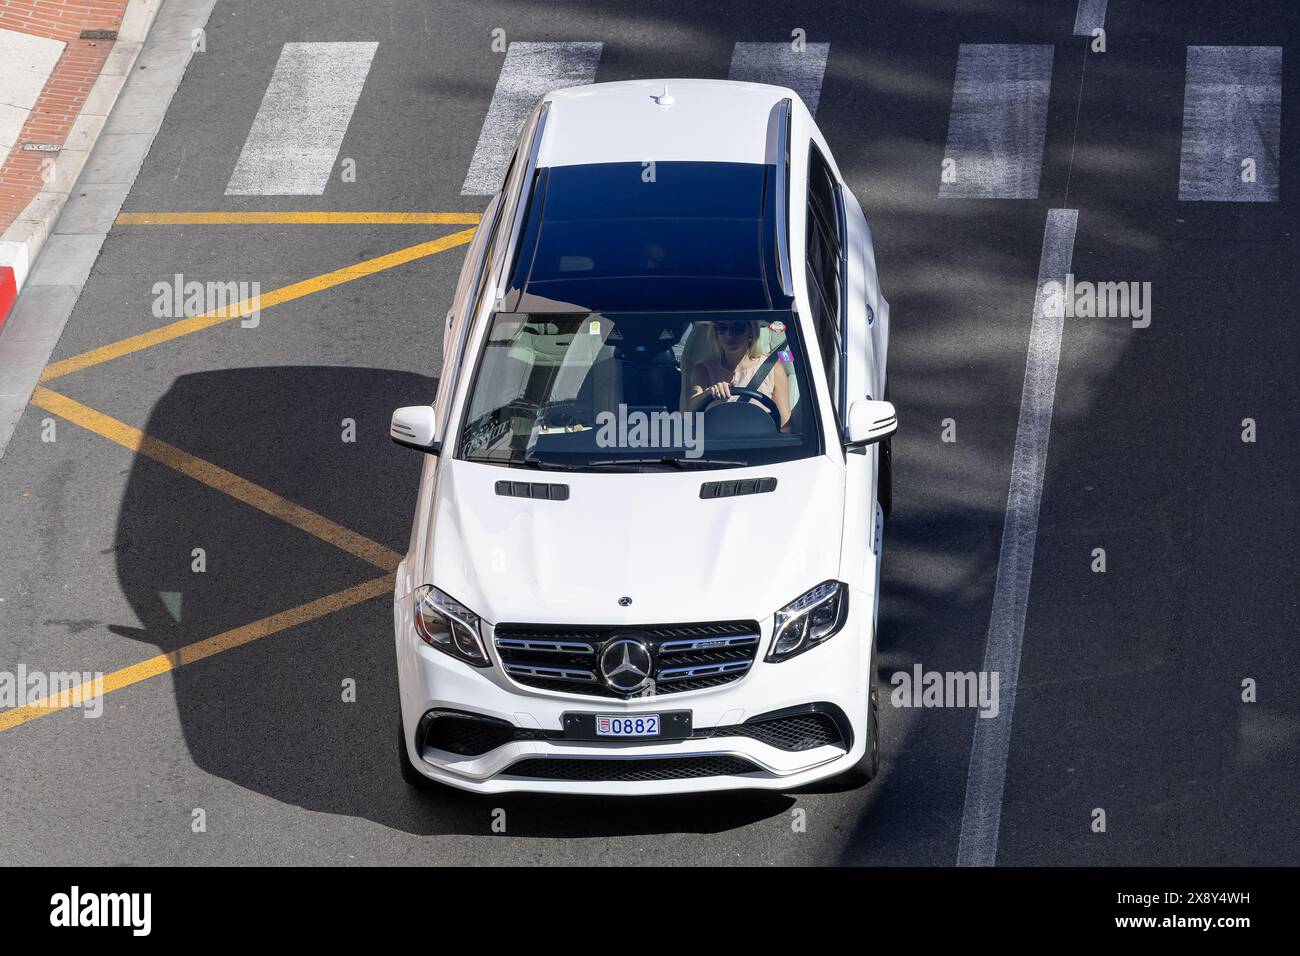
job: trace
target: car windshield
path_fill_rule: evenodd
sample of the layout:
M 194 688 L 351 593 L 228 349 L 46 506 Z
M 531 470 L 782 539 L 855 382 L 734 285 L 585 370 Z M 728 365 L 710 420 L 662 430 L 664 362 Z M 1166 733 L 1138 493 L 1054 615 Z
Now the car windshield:
M 809 457 L 820 453 L 820 430 L 798 327 L 791 312 L 661 313 L 495 314 L 475 372 L 459 443 L 459 455 L 466 460 L 527 468 L 638 471 L 742 467 Z

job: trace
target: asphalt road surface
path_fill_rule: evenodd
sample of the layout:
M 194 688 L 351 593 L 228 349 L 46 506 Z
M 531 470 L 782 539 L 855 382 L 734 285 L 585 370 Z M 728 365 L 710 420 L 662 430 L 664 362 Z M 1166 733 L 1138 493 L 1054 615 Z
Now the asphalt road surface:
M 963 839 L 984 842 L 998 864 L 1300 864 L 1300 672 L 1297 330 L 1298 16 L 1290 0 L 1165 3 L 1113 0 L 1104 8 L 1105 52 L 1076 32 L 1077 0 L 837 2 L 808 6 L 766 2 L 220 2 L 125 204 L 126 214 L 215 212 L 464 213 L 460 222 L 114 224 L 51 361 L 72 360 L 23 417 L 0 463 L 0 670 L 115 672 L 218 636 L 204 657 L 127 673 L 94 720 L 72 708 L 0 729 L 0 863 L 956 864 Z M 317 289 L 295 284 L 468 229 L 487 201 L 466 180 L 509 105 L 507 62 L 535 43 L 602 45 L 558 48 L 559 71 L 594 67 L 595 82 L 662 76 L 728 77 L 738 43 L 788 44 L 804 30 L 819 124 L 873 228 L 883 288 L 892 305 L 891 397 L 900 411 L 880 622 L 882 703 L 898 670 L 979 671 L 991 647 L 1013 651 L 1019 673 L 1003 751 L 984 748 L 974 709 L 882 707 L 883 773 L 866 789 L 634 800 L 416 794 L 399 779 L 392 746 L 396 685 L 390 610 L 378 562 L 350 534 L 396 552 L 405 550 L 420 461 L 387 440 L 390 410 L 432 398 L 446 312 L 463 244 Z M 1070 264 L 1077 281 L 1151 283 L 1149 326 L 1121 317 L 1067 317 L 1052 356 L 1031 335 L 1050 210 L 1077 210 Z M 154 287 L 175 277 L 300 291 L 264 308 L 255 328 L 231 320 L 90 363 L 84 353 L 172 323 Z M 1013 473 L 1019 431 L 1025 460 L 1042 472 L 1022 633 L 1001 628 L 998 591 L 1013 601 L 1004 536 Z M 295 63 L 284 45 L 346 43 L 359 79 L 320 117 L 295 115 Z M 1218 199 L 1194 198 L 1200 138 L 1256 165 L 1256 181 Z M 1013 162 L 1018 193 L 998 199 L 961 176 L 944 189 L 944 159 L 957 152 Z M 257 147 L 303 181 L 328 170 L 317 192 L 260 195 L 235 168 Z M 1203 74 L 1189 47 L 1281 47 L 1281 67 L 1242 78 L 1216 59 Z M 984 74 L 978 44 L 1045 46 L 1011 78 Z M 1010 127 L 954 119 L 954 104 L 1018 96 Z M 1033 458 L 1023 410 L 1048 414 L 1050 443 Z M 993 832 L 973 833 L 969 801 L 994 798 Z M 1056 370 L 1049 398 L 1025 385 L 1048 365 Z M 1006 777 L 971 773 L 972 746 Z M 303 124 L 320 132 L 305 151 L 292 138 Z M 1199 89 L 1209 90 L 1208 121 L 1191 108 Z M 308 512 L 275 515 L 281 498 Z

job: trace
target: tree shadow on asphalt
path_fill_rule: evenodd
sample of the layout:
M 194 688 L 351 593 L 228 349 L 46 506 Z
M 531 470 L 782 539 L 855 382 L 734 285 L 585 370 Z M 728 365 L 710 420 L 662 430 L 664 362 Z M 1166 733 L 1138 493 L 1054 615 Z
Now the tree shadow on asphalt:
M 974 478 L 969 503 L 993 481 L 1005 496 L 1012 442 L 986 443 L 1004 455 L 976 474 L 944 467 L 932 444 L 911 443 L 911 422 L 936 423 L 950 410 L 963 423 L 980 404 L 1014 431 L 1032 296 L 1026 285 L 1038 261 L 1027 243 L 1016 274 L 996 276 L 989 247 L 1006 246 L 1002 226 L 1021 211 L 1033 214 L 1028 234 L 1039 238 L 1047 207 L 1080 208 L 1072 271 L 1080 281 L 1153 280 L 1153 326 L 1136 332 L 1125 319 L 1068 319 L 1064 332 L 998 845 L 1000 865 L 1208 865 L 1277 863 L 1297 847 L 1297 814 L 1276 804 L 1276 794 L 1293 790 L 1300 703 L 1295 695 L 1243 706 L 1241 681 L 1259 673 L 1276 686 L 1295 686 L 1296 604 L 1278 600 L 1279 568 L 1297 567 L 1293 444 L 1258 454 L 1237 440 L 1245 410 L 1264 406 L 1281 435 L 1300 430 L 1294 388 L 1277 391 L 1275 383 L 1294 381 L 1295 329 L 1257 321 L 1296 288 L 1294 233 L 1298 196 L 1284 190 L 1279 204 L 1185 203 L 1178 200 L 1186 48 L 1195 43 L 1274 44 L 1294 32 L 1295 9 L 1207 0 L 1170 15 L 1168 4 L 1130 3 L 1108 15 L 1107 30 L 1124 40 L 1090 59 L 1081 95 L 1083 39 L 1062 41 L 1022 25 L 985 25 L 986 41 L 1057 43 L 1040 200 L 981 211 L 972 244 L 881 242 L 944 214 L 952 231 L 970 228 L 967 210 L 912 194 L 910 205 L 867 182 L 863 204 L 873 223 L 896 318 L 891 373 L 904 450 L 896 453 L 896 511 L 886 535 L 880 642 L 886 660 L 958 670 L 980 666 L 1004 511 L 966 507 L 952 480 Z M 936 862 L 955 863 L 974 715 L 969 711 L 883 709 L 886 789 L 911 798 L 880 800 L 845 842 L 841 863 L 878 863 L 900 829 L 934 848 Z M 1005 361 L 945 361 L 918 330 L 929 323 L 967 344 L 952 286 L 906 267 L 909 252 L 932 273 L 954 270 L 1002 284 L 1005 314 L 1021 316 L 1017 337 L 1002 344 Z M 877 40 L 905 64 L 936 41 L 912 36 L 902 6 L 873 9 Z M 945 625 L 935 612 L 967 616 L 974 654 L 954 655 L 930 636 Z M 877 71 L 860 93 L 893 131 L 898 104 Z M 1300 152 L 1300 125 L 1282 120 L 1281 157 Z M 1283 101 L 1300 96 L 1300 74 L 1289 68 L 1283 75 Z M 1104 545 L 1111 559 L 1107 573 L 1093 573 L 1091 550 Z M 1113 821 L 1104 837 L 1088 826 L 1097 806 Z M 886 177 L 916 144 L 908 141 L 897 160 L 875 154 Z M 1060 15 L 1049 4 L 1029 11 L 1025 23 Z M 1081 96 L 1074 111 L 1056 106 L 1065 97 Z
M 502 795 L 485 797 L 442 788 L 426 793 L 411 790 L 400 777 L 394 750 L 397 693 L 390 599 L 385 595 L 180 668 L 171 675 L 186 746 L 199 769 L 256 792 L 314 811 L 359 817 L 414 834 L 490 834 L 494 808 L 505 808 L 511 836 L 562 837 L 724 831 L 786 812 L 794 800 L 783 794 L 740 793 L 661 799 L 609 800 Z M 436 390 L 432 379 L 409 373 L 360 368 L 277 367 L 224 370 L 181 376 L 154 407 L 145 431 L 398 551 L 405 550 L 419 477 L 420 456 L 387 440 L 388 418 L 394 406 L 428 400 Z M 165 653 L 378 576 L 382 571 L 144 457 L 137 458 L 122 501 L 115 552 L 120 583 L 143 627 L 112 629 Z M 344 419 L 355 420 L 356 442 L 342 441 Z M 203 547 L 206 571 L 193 571 L 193 548 Z M 355 703 L 343 701 L 343 681 L 355 681 Z

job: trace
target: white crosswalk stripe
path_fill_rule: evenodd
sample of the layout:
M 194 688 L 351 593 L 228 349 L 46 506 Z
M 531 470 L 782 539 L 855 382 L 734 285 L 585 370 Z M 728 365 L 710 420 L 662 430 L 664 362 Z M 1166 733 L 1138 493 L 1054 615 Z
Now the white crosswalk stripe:
M 1107 6 L 1107 0 L 1078 0 L 1075 23 L 1073 32 L 1074 36 L 1091 36 L 1094 29 L 1104 28 L 1104 24 Z
M 467 196 L 491 195 L 498 190 L 520 129 L 539 98 L 552 90 L 593 83 L 602 50 L 601 42 L 514 42 L 509 45 L 493 96 L 461 193 Z
M 732 80 L 770 84 L 791 88 L 800 95 L 811 114 L 816 115 L 829 51 L 830 43 L 806 43 L 797 51 L 790 42 L 737 42 L 734 47 L 728 78 Z
M 1052 45 L 962 44 L 959 51 L 939 195 L 945 198 L 1037 198 L 1040 178 L 1054 50 Z
M 226 195 L 320 195 L 325 190 L 378 45 L 372 42 L 285 43 L 226 190 Z
M 1183 130 L 1179 183 L 1180 201 L 1277 202 L 1279 197 L 1279 161 L 1282 47 L 1220 46 L 1191 46 L 1187 51 Z

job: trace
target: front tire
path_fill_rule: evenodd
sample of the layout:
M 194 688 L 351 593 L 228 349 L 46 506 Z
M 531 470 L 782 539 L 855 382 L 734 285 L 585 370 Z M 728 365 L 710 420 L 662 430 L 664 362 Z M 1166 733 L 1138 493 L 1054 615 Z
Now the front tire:
M 436 784 L 423 775 L 411 762 L 406 744 L 405 733 L 402 721 L 399 715 L 397 731 L 397 746 L 401 775 L 407 784 L 416 789 L 428 791 L 435 788 Z
M 867 730 L 867 746 L 863 755 L 856 764 L 842 775 L 842 779 L 851 786 L 860 787 L 872 781 L 879 772 L 880 754 L 878 710 L 878 699 L 875 684 L 875 676 L 873 667 Z

